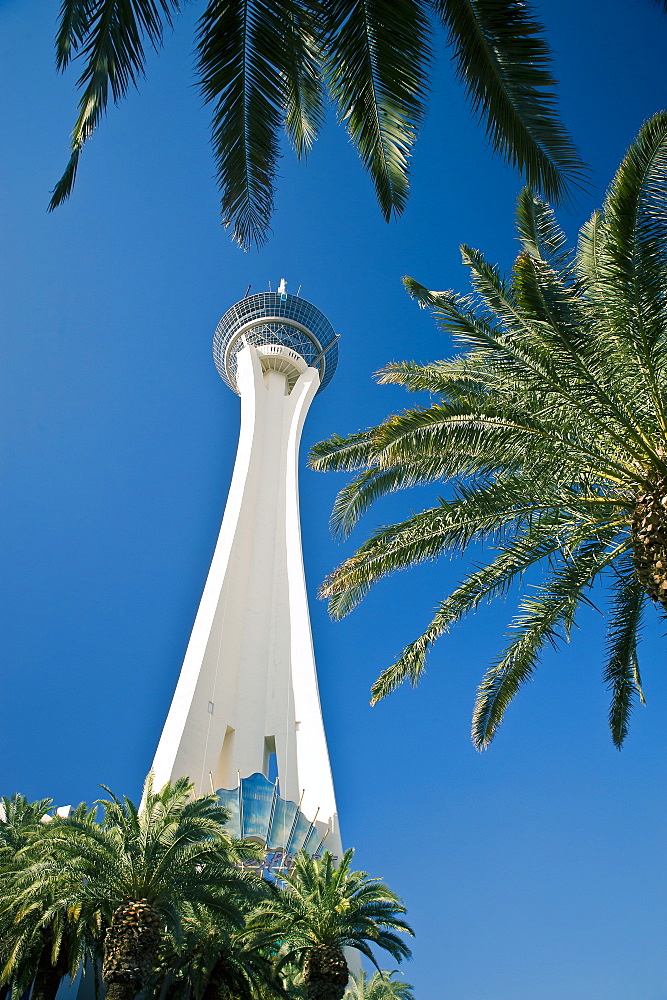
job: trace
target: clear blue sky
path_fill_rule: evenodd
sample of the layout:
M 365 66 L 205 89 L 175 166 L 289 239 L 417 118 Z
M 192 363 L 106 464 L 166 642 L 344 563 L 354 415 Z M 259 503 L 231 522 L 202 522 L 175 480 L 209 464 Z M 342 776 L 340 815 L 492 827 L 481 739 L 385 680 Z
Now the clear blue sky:
M 220 229 L 206 118 L 192 83 L 193 28 L 200 4 L 191 5 L 137 94 L 115 109 L 85 152 L 74 198 L 52 216 L 44 208 L 64 165 L 75 106 L 74 75 L 56 77 L 52 55 L 54 6 L 43 0 L 0 2 L 2 288 L 0 549 L 2 666 L 0 789 L 64 803 L 96 798 L 99 781 L 136 797 L 156 746 L 203 585 L 226 497 L 238 431 L 238 399 L 221 383 L 211 360 L 211 340 L 218 317 L 252 285 L 257 292 L 283 276 L 325 312 L 341 336 L 341 361 L 334 381 L 311 407 L 303 444 L 370 425 L 409 401 L 398 389 L 375 386 L 371 374 L 390 360 L 444 356 L 450 346 L 401 290 L 405 272 L 432 287 L 468 287 L 456 247 L 465 240 L 508 267 L 515 251 L 512 218 L 520 181 L 489 154 L 441 51 L 427 123 L 414 160 L 413 193 L 404 218 L 388 227 L 382 222 L 368 182 L 341 130 L 330 126 L 306 167 L 283 160 L 272 242 L 260 253 L 241 254 Z M 345 842 L 356 847 L 359 866 L 384 877 L 404 896 L 418 936 L 405 973 L 421 1000 L 667 1000 L 665 837 L 665 640 L 657 621 L 647 628 L 642 663 L 648 706 L 636 712 L 626 750 L 614 751 L 606 726 L 607 699 L 601 683 L 602 620 L 588 610 L 570 646 L 551 656 L 516 703 L 491 750 L 480 756 L 467 738 L 475 684 L 500 643 L 517 595 L 485 611 L 438 644 L 419 691 L 403 690 L 375 709 L 368 708 L 369 684 L 426 622 L 433 606 L 464 570 L 456 561 L 431 564 L 382 584 L 344 623 L 332 624 L 314 592 L 322 578 L 350 548 L 332 542 L 326 522 L 341 480 L 304 471 L 302 481 L 303 534 L 321 689 Z M 549 0 L 542 10 L 557 57 L 564 115 L 593 170 L 594 190 L 561 219 L 572 234 L 598 203 L 618 161 L 643 120 L 667 104 L 667 19 L 650 0 Z M 355 538 L 422 502 L 408 495 L 394 497 L 368 516 Z

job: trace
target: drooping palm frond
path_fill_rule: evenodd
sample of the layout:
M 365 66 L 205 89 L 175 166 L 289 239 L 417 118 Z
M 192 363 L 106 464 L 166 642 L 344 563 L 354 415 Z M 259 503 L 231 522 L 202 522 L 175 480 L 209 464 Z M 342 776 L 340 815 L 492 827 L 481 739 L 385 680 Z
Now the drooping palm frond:
M 434 506 L 378 531 L 327 577 L 322 589 L 335 619 L 349 612 L 382 577 L 450 551 L 462 553 L 472 540 L 489 553 L 439 605 L 428 627 L 377 680 L 372 689 L 373 703 L 407 680 L 415 685 L 423 675 L 428 650 L 454 623 L 504 592 L 532 567 L 545 570 L 546 580 L 522 598 L 508 648 L 482 679 L 474 712 L 473 741 L 481 749 L 491 741 L 511 700 L 534 671 L 546 646 L 567 639 L 578 607 L 587 601 L 590 586 L 611 584 L 612 594 L 605 679 L 613 695 L 609 722 L 616 745 L 622 745 L 634 699 L 642 697 L 636 651 L 643 603 L 648 595 L 667 611 L 667 433 L 664 414 L 667 364 L 667 113 L 648 121 L 617 171 L 601 212 L 582 228 L 577 251 L 569 251 L 550 208 L 527 189 L 520 195 L 517 227 L 522 249 L 508 276 L 469 246 L 461 249 L 473 286 L 473 295 L 430 291 L 410 278 L 404 281 L 412 297 L 432 311 L 441 329 L 452 337 L 460 353 L 431 365 L 391 364 L 378 379 L 440 396 L 430 407 L 414 407 L 348 439 L 336 436 L 313 449 L 313 467 L 355 471 L 355 477 L 338 495 L 333 524 L 346 534 L 379 496 L 423 483 L 447 481 L 451 494 Z
M 626 556 L 625 565 L 616 566 L 618 576 L 612 587 L 611 613 L 608 627 L 607 644 L 607 662 L 604 673 L 604 679 L 612 695 L 609 717 L 609 723 L 614 743 L 620 749 L 627 735 L 629 719 L 636 699 L 645 705 L 636 650 L 641 632 L 643 613 L 646 602 L 646 595 L 636 575 L 630 558 Z
M 322 592 L 330 601 L 330 612 L 335 619 L 342 617 L 355 607 L 374 583 L 386 575 L 438 556 L 450 549 L 464 550 L 472 542 L 484 542 L 505 548 L 508 536 L 515 541 L 520 553 L 530 552 L 536 544 L 541 557 L 545 540 L 550 552 L 566 544 L 575 545 L 582 527 L 587 531 L 597 527 L 597 519 L 608 513 L 610 505 L 603 505 L 597 514 L 585 511 L 587 500 L 576 495 L 559 494 L 546 488 L 540 494 L 534 486 L 531 497 L 521 490 L 532 484 L 530 477 L 515 476 L 483 487 L 459 485 L 454 500 L 440 500 L 439 506 L 411 515 L 406 521 L 382 529 L 375 534 L 324 582 Z
M 49 207 L 51 211 L 69 197 L 73 186 L 83 145 L 91 136 L 106 111 L 110 93 L 114 102 L 120 101 L 145 73 L 145 39 L 156 49 L 161 45 L 165 26 L 172 26 L 173 16 L 182 10 L 181 0 L 63 0 L 56 43 L 56 60 L 59 69 L 65 69 L 73 55 L 80 56 L 85 65 L 77 83 L 82 93 L 79 103 L 79 114 L 72 134 L 70 159 L 65 172 L 53 191 Z
M 278 6 L 273 0 L 266 2 L 251 0 L 211 0 L 200 21 L 197 45 L 202 94 L 213 107 L 212 140 L 222 198 L 222 217 L 225 227 L 232 227 L 235 240 L 244 248 L 254 243 L 260 245 L 265 241 L 273 208 L 273 184 L 279 152 L 278 132 L 282 122 L 282 109 L 285 99 L 285 76 L 289 60 L 288 49 Z M 290 21 L 293 31 L 297 25 Z
M 554 95 L 555 81 L 551 72 L 551 55 L 543 34 L 544 30 L 526 2 L 489 0 L 435 0 L 435 6 L 446 27 L 453 45 L 458 77 L 463 83 L 474 112 L 484 121 L 492 148 L 519 170 L 528 184 L 548 198 L 559 201 L 565 196 L 569 183 L 581 186 L 584 177 L 583 164 L 569 135 L 557 116 Z
M 322 55 L 321 50 L 322 26 L 318 11 L 307 4 L 293 1 L 283 5 L 283 22 L 287 40 L 286 93 L 285 128 L 298 158 L 306 157 L 311 149 L 325 120 Z
M 537 588 L 535 596 L 525 597 L 521 601 L 519 613 L 510 626 L 513 631 L 512 641 L 499 661 L 488 670 L 479 685 L 472 721 L 472 739 L 476 747 L 482 749 L 488 746 L 503 718 L 505 711 L 523 684 L 530 679 L 545 646 L 550 645 L 556 648 L 561 640 L 569 640 L 577 609 L 584 600 L 583 594 L 592 585 L 599 573 L 625 550 L 623 545 L 610 549 L 606 540 L 584 544 L 559 566 L 545 583 Z
M 60 14 L 56 38 L 56 65 L 59 70 L 63 71 L 78 52 L 86 36 L 90 32 L 95 10 L 98 0 L 63 0 L 60 10 Z
M 328 87 L 337 107 L 339 116 L 346 126 L 373 181 L 380 206 L 386 219 L 403 210 L 408 195 L 408 159 L 425 112 L 426 68 L 430 56 L 427 40 L 427 6 L 424 0 L 403 0 L 399 3 L 388 4 L 378 0 L 331 0 L 323 5 L 325 69 Z
M 475 567 L 472 571 L 450 595 L 439 604 L 430 625 L 419 638 L 408 645 L 394 664 L 383 672 L 371 688 L 372 704 L 387 696 L 406 679 L 415 687 L 424 673 L 426 656 L 431 646 L 456 623 L 476 610 L 482 602 L 488 602 L 507 593 L 510 587 L 520 581 L 529 569 L 543 560 L 548 561 L 562 550 L 566 540 L 568 550 L 576 548 L 589 533 L 573 523 L 571 512 L 564 511 L 559 518 L 541 517 L 528 524 L 523 532 L 514 532 L 510 538 L 494 545 L 493 550 L 498 552 L 487 564 Z

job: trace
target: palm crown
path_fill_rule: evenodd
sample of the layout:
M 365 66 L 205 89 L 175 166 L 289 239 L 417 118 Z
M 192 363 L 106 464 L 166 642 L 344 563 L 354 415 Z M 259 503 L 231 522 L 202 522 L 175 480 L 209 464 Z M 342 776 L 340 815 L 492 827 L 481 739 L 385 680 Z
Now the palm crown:
M 438 19 L 443 23 L 454 51 L 455 66 L 475 112 L 484 120 L 491 146 L 522 172 L 526 180 L 548 197 L 561 198 L 569 181 L 581 179 L 582 163 L 556 112 L 549 49 L 528 3 L 509 0 L 396 0 L 390 3 L 348 0 L 210 0 L 199 21 L 197 43 L 198 81 L 202 95 L 212 109 L 212 140 L 222 198 L 222 218 L 242 246 L 263 242 L 268 232 L 283 127 L 298 157 L 306 156 L 324 122 L 327 95 L 345 125 L 373 182 L 384 217 L 402 212 L 408 194 L 408 160 L 425 112 L 431 34 Z M 156 48 L 186 4 L 177 0 L 63 0 L 56 46 L 58 67 L 64 70 L 75 57 L 81 59 L 79 116 L 73 129 L 70 161 L 52 196 L 51 209 L 68 197 L 74 183 L 81 151 L 104 115 L 109 99 L 119 102 L 144 74 L 146 44 Z
M 350 870 L 354 850 L 347 850 L 336 867 L 334 857 L 326 851 L 321 858 L 312 858 L 304 852 L 298 855 L 291 870 L 280 877 L 286 884 L 260 905 L 247 923 L 248 933 L 260 933 L 280 946 L 278 967 L 291 962 L 303 967 L 308 1000 L 341 1000 L 350 975 L 341 948 L 351 947 L 360 951 L 376 964 L 371 945 L 384 949 L 399 961 L 411 952 L 397 932 L 413 934 L 404 918 L 405 908 L 398 897 L 382 882 L 363 872 Z
M 401 980 L 393 978 L 395 971 L 391 972 L 379 971 L 369 977 L 362 971 L 357 975 L 352 977 L 345 995 L 345 1000 L 414 1000 L 414 994 L 411 985 Z
M 129 798 L 120 799 L 109 791 L 110 800 L 104 800 L 105 813 L 101 825 L 91 817 L 66 821 L 53 828 L 50 845 L 55 866 L 70 870 L 76 882 L 83 880 L 82 891 L 110 917 L 118 904 L 144 899 L 160 908 L 167 924 L 177 928 L 179 920 L 178 908 L 181 901 L 209 906 L 242 926 L 242 915 L 232 902 L 235 894 L 242 896 L 250 891 L 255 881 L 235 864 L 243 853 L 253 853 L 243 842 L 233 842 L 224 829 L 228 816 L 213 794 L 192 799 L 192 784 L 184 777 L 155 792 L 148 777 L 141 810 Z M 232 889 L 227 898 L 218 890 Z
M 378 532 L 332 573 L 322 588 L 335 618 L 348 613 L 381 576 L 475 541 L 490 546 L 489 561 L 474 570 L 440 604 L 428 627 L 374 683 L 373 700 L 381 699 L 405 679 L 418 683 L 428 649 L 451 625 L 486 601 L 502 594 L 532 566 L 544 566 L 547 578 L 523 597 L 511 628 L 512 640 L 480 683 L 473 719 L 473 740 L 480 749 L 489 743 L 518 688 L 532 675 L 544 646 L 569 635 L 577 611 L 595 580 L 607 584 L 609 595 L 605 680 L 612 694 L 609 722 L 615 744 L 622 745 L 633 703 L 642 695 L 636 650 L 645 606 L 650 598 L 667 610 L 667 117 L 661 112 L 645 125 L 620 166 L 601 210 L 581 230 L 577 252 L 571 253 L 549 207 L 525 189 L 519 200 L 517 222 L 521 251 L 508 279 L 476 250 L 462 247 L 463 261 L 471 270 L 473 294 L 435 293 L 406 278 L 407 287 L 422 305 L 428 306 L 462 349 L 454 358 L 429 364 L 393 363 L 380 374 L 380 381 L 438 394 L 439 402 L 391 417 L 378 426 L 346 438 L 335 436 L 315 447 L 310 460 L 316 469 L 361 470 L 339 495 L 334 514 L 335 528 L 346 533 L 376 498 L 393 490 L 444 479 L 451 483 L 452 495 L 432 507 Z

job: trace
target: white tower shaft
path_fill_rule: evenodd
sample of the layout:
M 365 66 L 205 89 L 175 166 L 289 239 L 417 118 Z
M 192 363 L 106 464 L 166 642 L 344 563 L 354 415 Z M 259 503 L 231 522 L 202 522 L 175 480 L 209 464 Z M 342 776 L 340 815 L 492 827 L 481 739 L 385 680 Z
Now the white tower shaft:
M 234 472 L 218 541 L 175 693 L 153 762 L 156 787 L 171 779 L 189 775 L 199 794 L 221 787 L 234 788 L 240 779 L 258 771 L 268 774 L 268 759 L 275 752 L 282 797 L 300 802 L 304 815 L 330 827 L 327 847 L 339 855 L 341 847 L 333 785 L 319 699 L 302 557 L 298 492 L 298 454 L 302 427 L 311 401 L 319 386 L 318 370 L 305 366 L 290 392 L 288 376 L 280 371 L 280 347 L 275 358 L 264 357 L 264 350 L 247 345 L 238 354 L 237 384 L 241 399 L 241 428 Z

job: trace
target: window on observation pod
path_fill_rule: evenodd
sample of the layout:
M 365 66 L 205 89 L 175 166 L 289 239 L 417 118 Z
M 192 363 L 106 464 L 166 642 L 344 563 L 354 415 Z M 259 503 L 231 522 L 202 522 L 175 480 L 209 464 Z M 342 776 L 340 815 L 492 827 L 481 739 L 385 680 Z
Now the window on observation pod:
M 259 346 L 273 344 L 284 346 L 298 353 L 308 366 L 318 369 L 321 381 L 318 392 L 325 388 L 335 372 L 338 356 L 338 338 L 328 320 L 319 309 L 300 296 L 267 292 L 248 296 L 231 307 L 220 320 L 215 334 L 213 350 L 215 362 L 221 377 L 236 392 L 237 354 L 248 344 Z

